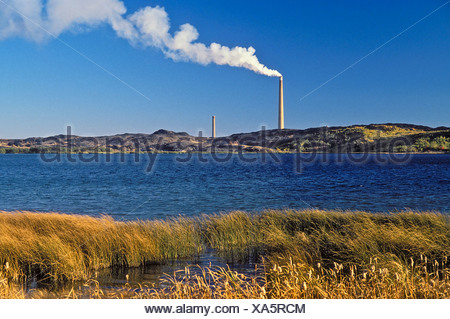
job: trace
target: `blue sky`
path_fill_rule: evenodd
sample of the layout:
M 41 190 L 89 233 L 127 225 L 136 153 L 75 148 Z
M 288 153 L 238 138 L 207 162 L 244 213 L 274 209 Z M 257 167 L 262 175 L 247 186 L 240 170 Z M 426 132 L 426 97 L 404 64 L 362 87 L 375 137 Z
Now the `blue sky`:
M 199 33 L 198 41 L 209 45 L 212 41 L 228 46 L 254 47 L 259 61 L 268 67 L 280 71 L 284 77 L 286 127 L 300 129 L 309 127 L 396 122 L 420 124 L 432 126 L 450 125 L 450 3 L 307 97 L 303 97 L 346 68 L 419 20 L 446 2 L 435 0 L 306 1 L 236 1 L 172 0 L 142 1 L 123 1 L 130 14 L 146 6 L 163 6 L 170 18 L 172 34 L 185 22 L 195 26 Z M 213 65 L 205 66 L 191 62 L 174 62 L 156 48 L 132 45 L 126 40 L 117 36 L 108 23 L 87 27 L 79 26 L 58 36 L 62 41 L 82 53 L 84 57 L 57 40 L 31 41 L 21 36 L 9 36 L 0 41 L 0 105 L 1 115 L 0 138 L 20 138 L 32 136 L 46 136 L 64 133 L 65 125 L 71 125 L 73 133 L 79 135 L 105 135 L 129 132 L 150 133 L 161 128 L 197 134 L 200 129 L 209 136 L 211 116 L 216 115 L 218 136 L 258 130 L 263 126 L 277 128 L 278 80 L 241 68 Z M 149 100 L 125 85 L 121 80 L 145 95 Z

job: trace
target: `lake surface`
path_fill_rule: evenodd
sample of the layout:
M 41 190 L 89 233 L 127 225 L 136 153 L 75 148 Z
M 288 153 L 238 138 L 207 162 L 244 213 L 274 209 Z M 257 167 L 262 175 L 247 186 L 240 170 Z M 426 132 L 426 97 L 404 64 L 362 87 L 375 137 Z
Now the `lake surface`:
M 40 155 L 8 155 L 0 155 L 0 210 L 22 210 L 95 215 L 106 214 L 121 220 L 162 218 L 181 215 L 188 216 L 237 210 L 258 211 L 270 208 L 279 209 L 288 208 L 299 209 L 308 208 L 354 210 L 363 210 L 373 212 L 392 212 L 406 209 L 450 212 L 450 155 L 388 155 L 288 154 L 277 154 L 275 159 L 267 154 L 238 154 L 195 155 L 189 160 L 188 155 L 161 154 L 150 159 L 148 155 L 110 155 L 81 155 L 84 157 L 61 155 L 60 161 L 53 161 L 58 156 L 46 155 L 43 161 Z

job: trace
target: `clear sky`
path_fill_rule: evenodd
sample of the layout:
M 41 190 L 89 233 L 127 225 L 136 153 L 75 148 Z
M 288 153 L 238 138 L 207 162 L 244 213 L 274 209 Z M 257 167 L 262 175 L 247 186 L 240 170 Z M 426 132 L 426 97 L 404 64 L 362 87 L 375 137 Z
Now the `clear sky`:
M 128 15 L 146 6 L 163 6 L 170 19 L 172 35 L 184 22 L 193 25 L 200 33 L 197 41 L 208 45 L 213 42 L 226 46 L 254 47 L 259 61 L 269 68 L 278 70 L 284 75 L 285 127 L 290 128 L 397 122 L 435 126 L 450 126 L 450 3 L 443 7 L 313 93 L 309 93 L 348 67 L 447 2 L 443 0 L 342 0 L 216 1 L 194 0 L 124 0 Z M 61 134 L 69 124 L 76 135 L 105 135 L 121 133 L 151 133 L 162 128 L 196 135 L 200 129 L 209 136 L 211 116 L 216 115 L 217 135 L 259 130 L 263 124 L 268 128 L 277 128 L 278 78 L 257 74 L 247 69 L 211 64 L 206 66 L 191 62 L 175 62 L 157 48 L 134 44 L 117 35 L 107 22 L 89 26 L 75 25 L 58 35 L 62 42 L 54 39 L 35 41 L 20 34 L 4 34 L 0 44 L 0 138 L 18 138 Z M 6 9 L 2 3 L 14 1 L 0 0 L 0 11 Z M 7 24 L 0 22 L 0 32 Z

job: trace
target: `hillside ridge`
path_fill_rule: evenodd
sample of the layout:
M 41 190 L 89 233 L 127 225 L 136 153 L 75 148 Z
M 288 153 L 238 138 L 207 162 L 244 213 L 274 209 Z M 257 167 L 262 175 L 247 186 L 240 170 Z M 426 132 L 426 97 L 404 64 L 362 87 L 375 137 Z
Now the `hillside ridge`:
M 140 133 L 125 133 L 108 136 L 101 136 L 91 137 L 63 134 L 47 137 L 31 137 L 23 139 L 0 139 L 0 153 L 46 153 L 63 152 L 84 153 L 123 152 L 127 153 L 144 152 L 261 152 L 309 152 L 313 151 L 336 152 L 450 152 L 450 127 L 439 126 L 435 128 L 421 125 L 398 123 L 377 124 L 323 127 L 318 127 L 303 129 L 263 130 L 245 133 L 239 133 L 217 138 L 192 136 L 185 132 L 178 132 L 162 129 L 156 131 L 150 134 Z

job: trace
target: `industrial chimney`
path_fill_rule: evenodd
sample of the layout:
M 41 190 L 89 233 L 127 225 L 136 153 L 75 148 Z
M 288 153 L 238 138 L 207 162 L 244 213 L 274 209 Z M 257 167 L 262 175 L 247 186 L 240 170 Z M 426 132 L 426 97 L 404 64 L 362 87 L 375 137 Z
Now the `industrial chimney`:
M 278 129 L 284 129 L 284 110 L 283 91 L 283 78 L 284 77 L 280 76 L 279 81 L 279 112 Z
M 215 116 L 212 116 L 212 138 L 215 138 L 216 136 L 216 129 Z

